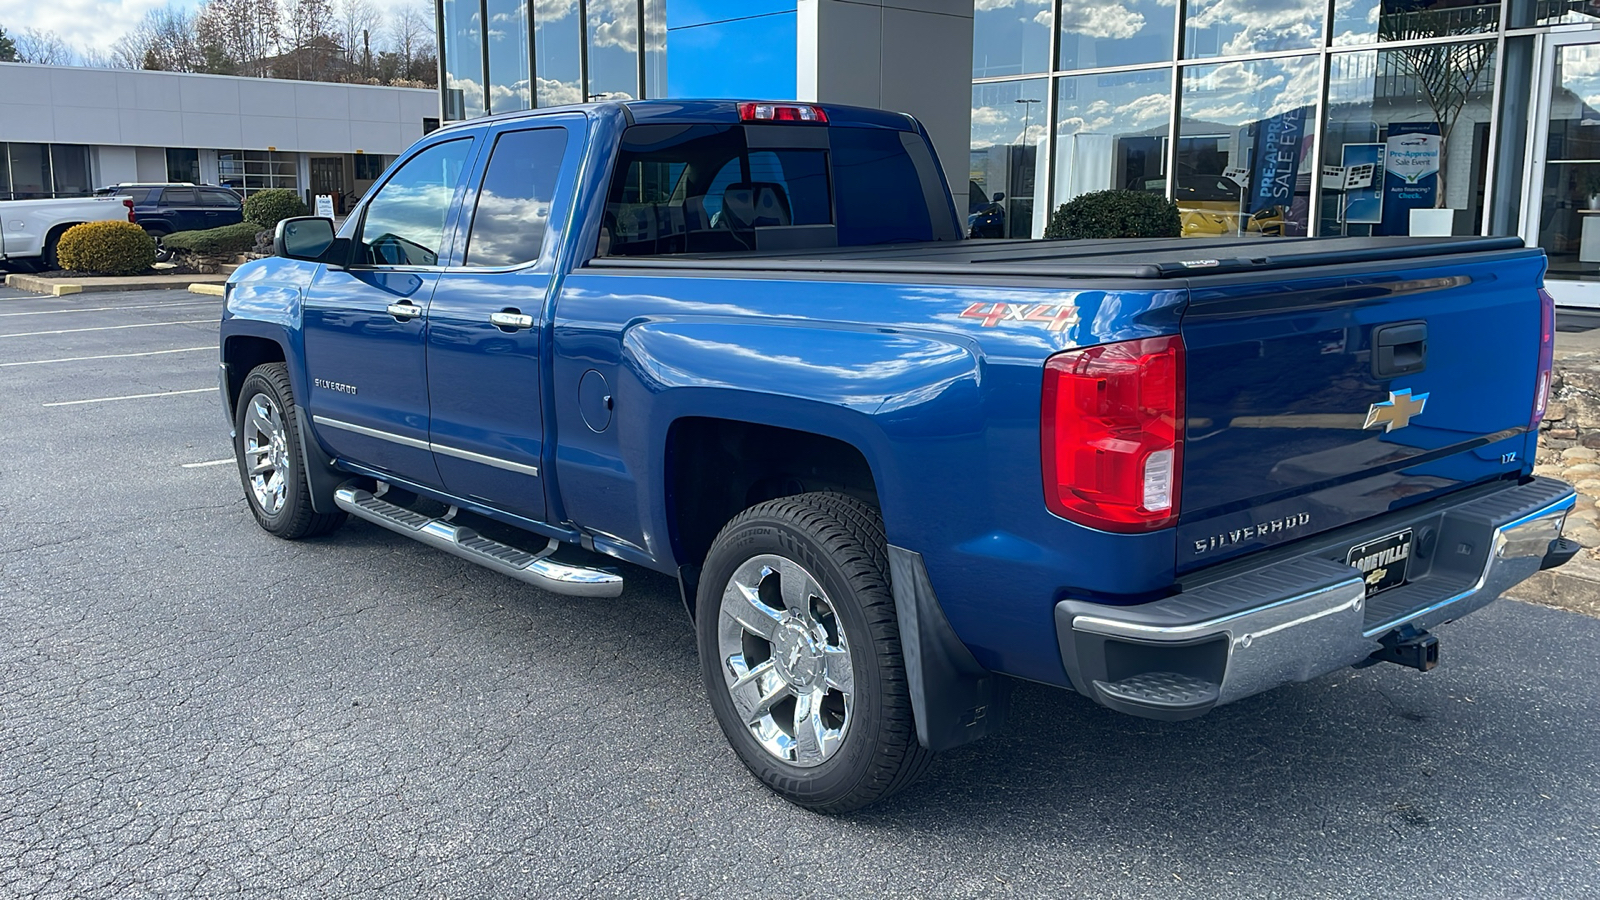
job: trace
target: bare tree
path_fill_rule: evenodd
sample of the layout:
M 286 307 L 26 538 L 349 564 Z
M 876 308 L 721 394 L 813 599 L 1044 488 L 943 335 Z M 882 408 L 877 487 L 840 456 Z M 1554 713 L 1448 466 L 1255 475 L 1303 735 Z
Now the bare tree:
M 388 38 L 389 48 L 397 58 L 399 79 L 414 79 L 414 68 L 420 59 L 433 57 L 435 19 L 418 4 L 408 3 L 397 8 L 390 17 Z
M 339 0 L 335 12 L 336 35 L 353 70 L 357 70 L 363 78 L 371 77 L 373 69 L 373 58 L 371 44 L 376 41 L 381 45 L 380 31 L 383 26 L 383 15 L 367 0 Z
M 270 60 L 277 54 L 281 39 L 279 12 L 275 0 L 209 0 L 199 14 L 197 28 L 207 71 L 216 71 L 225 66 L 234 74 L 264 77 L 271 76 Z
M 47 65 L 72 65 L 76 60 L 77 55 L 73 49 L 60 35 L 53 31 L 28 28 L 18 33 L 14 39 L 16 55 L 19 62 Z
M 111 51 L 115 64 L 121 67 L 180 72 L 200 71 L 203 66 L 204 58 L 197 31 L 197 16 L 170 3 L 164 7 L 149 10 L 138 25 L 114 44 Z
M 329 73 L 331 56 L 335 50 L 334 21 L 333 11 L 329 0 L 285 0 L 286 5 L 284 10 L 286 21 L 283 31 L 284 44 L 280 65 L 288 70 L 277 74 L 303 80 L 325 80 Z

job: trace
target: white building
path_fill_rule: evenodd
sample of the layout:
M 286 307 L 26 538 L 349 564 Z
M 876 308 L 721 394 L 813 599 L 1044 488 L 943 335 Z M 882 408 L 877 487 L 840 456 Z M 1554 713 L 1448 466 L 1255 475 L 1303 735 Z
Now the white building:
M 245 193 L 274 186 L 295 189 L 308 199 L 315 194 L 335 194 L 342 208 L 365 191 L 390 160 L 439 122 L 439 93 L 432 90 L 175 73 L 0 63 L 0 199 L 84 195 L 99 186 L 121 182 L 189 181 L 227 185 Z

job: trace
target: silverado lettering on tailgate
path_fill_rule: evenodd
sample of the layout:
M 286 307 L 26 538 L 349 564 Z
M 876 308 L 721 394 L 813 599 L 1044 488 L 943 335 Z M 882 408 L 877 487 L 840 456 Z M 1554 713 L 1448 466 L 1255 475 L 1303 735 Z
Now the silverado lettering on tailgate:
M 1258 537 L 1306 527 L 1310 522 L 1311 518 L 1309 513 L 1303 512 L 1247 526 L 1194 541 L 1194 553 L 1199 554 L 1251 540 Z

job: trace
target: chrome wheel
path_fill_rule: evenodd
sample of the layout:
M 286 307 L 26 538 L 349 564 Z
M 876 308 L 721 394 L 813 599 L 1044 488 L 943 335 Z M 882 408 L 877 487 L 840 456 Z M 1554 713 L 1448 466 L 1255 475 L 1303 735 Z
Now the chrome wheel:
M 281 411 L 271 397 L 264 393 L 255 393 L 247 402 L 243 433 L 244 464 L 249 485 L 257 506 L 268 516 L 276 515 L 283 507 L 289 482 L 289 462 L 288 439 Z
M 839 750 L 851 722 L 854 688 L 853 665 L 848 642 L 835 607 L 816 579 L 797 563 L 772 553 L 746 559 L 734 572 L 724 589 L 718 624 L 718 645 L 725 683 L 739 717 L 754 738 L 771 756 L 796 766 L 809 767 L 823 763 Z

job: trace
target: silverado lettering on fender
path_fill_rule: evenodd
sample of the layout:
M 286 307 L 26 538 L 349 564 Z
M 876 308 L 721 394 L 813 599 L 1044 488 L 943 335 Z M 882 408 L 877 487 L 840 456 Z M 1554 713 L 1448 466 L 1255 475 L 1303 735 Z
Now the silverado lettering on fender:
M 1577 551 L 1560 533 L 1574 491 L 1529 472 L 1550 378 L 1554 324 L 1541 253 L 1510 239 L 967 241 L 926 133 L 912 118 L 883 111 L 803 104 L 645 101 L 540 110 L 477 119 L 435 131 L 398 159 L 338 232 L 323 218 L 287 219 L 276 232 L 277 257 L 243 265 L 228 282 L 221 334 L 221 385 L 248 501 L 261 527 L 289 540 L 329 531 L 352 515 L 548 590 L 580 597 L 616 597 L 623 579 L 605 558 L 676 575 L 697 634 L 709 702 L 734 751 L 760 780 L 793 802 L 833 813 L 870 804 L 911 782 L 935 752 L 989 735 L 1005 723 L 1012 678 L 1059 685 L 1127 714 L 1178 721 L 1278 685 L 1384 659 L 1427 670 L 1438 658 L 1433 630 Z

